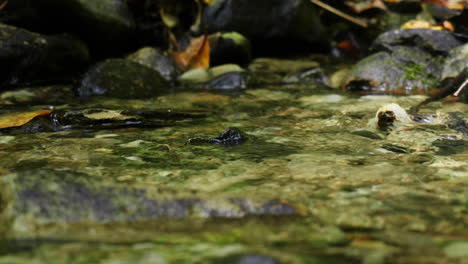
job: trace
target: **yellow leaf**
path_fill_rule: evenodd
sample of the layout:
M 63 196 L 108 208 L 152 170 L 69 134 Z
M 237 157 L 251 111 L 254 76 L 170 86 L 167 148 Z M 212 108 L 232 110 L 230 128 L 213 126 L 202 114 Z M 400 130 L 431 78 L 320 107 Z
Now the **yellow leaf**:
M 422 28 L 436 30 L 444 30 L 445 28 L 441 26 L 436 26 L 432 25 L 428 22 L 421 20 L 410 20 L 401 26 L 402 29 L 411 29 Z
M 53 111 L 47 110 L 38 110 L 38 111 L 23 113 L 5 116 L 0 117 L 0 129 L 2 128 L 17 127 L 21 126 L 27 123 L 37 116 L 41 116 L 50 114 Z

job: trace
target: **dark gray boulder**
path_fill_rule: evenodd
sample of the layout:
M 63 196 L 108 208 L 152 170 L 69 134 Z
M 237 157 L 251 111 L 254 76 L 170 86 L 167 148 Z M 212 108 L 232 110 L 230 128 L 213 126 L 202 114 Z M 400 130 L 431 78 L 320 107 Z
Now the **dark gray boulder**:
M 370 48 L 374 51 L 392 51 L 401 46 L 417 47 L 433 55 L 446 55 L 452 49 L 464 43 L 455 38 L 451 32 L 443 30 L 421 29 L 399 29 L 386 32 L 378 36 L 376 40 L 375 40 Z
M 260 0 L 256 1 L 246 0 L 216 0 L 205 8 L 202 21 L 202 27 L 211 33 L 218 32 L 234 31 L 244 35 L 251 40 L 282 39 L 286 38 L 291 42 L 298 40 L 310 43 L 322 42 L 325 33 L 324 28 L 321 23 L 317 8 L 310 1 L 302 0 Z
M 61 79 L 65 77 L 64 75 L 71 74 L 87 65 L 89 61 L 89 53 L 86 45 L 81 41 L 75 38 L 63 35 L 59 36 L 46 36 L 23 29 L 3 24 L 0 24 L 0 66 L 2 70 L 0 72 L 0 85 L 5 86 L 34 81 L 41 81 L 53 79 Z
M 108 59 L 91 68 L 84 76 L 77 90 L 78 95 L 83 97 L 97 95 L 102 95 L 119 98 L 142 98 L 155 97 L 170 91 L 171 87 L 170 83 L 161 76 L 158 72 L 151 69 L 138 63 L 123 59 Z
M 105 51 L 117 50 L 132 41 L 131 37 L 135 30 L 135 23 L 134 18 L 127 5 L 127 0 L 39 0 L 20 0 L 6 7 L 5 11 L 7 14 L 3 21 L 25 26 L 39 32 L 72 32 L 78 35 L 93 47 L 98 47 Z

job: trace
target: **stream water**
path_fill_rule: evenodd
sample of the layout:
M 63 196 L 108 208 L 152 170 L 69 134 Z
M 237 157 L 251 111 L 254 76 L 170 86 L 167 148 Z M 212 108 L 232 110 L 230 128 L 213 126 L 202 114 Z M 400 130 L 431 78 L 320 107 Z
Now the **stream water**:
M 3 193 L 0 218 L 2 239 L 1 264 L 28 263 L 107 263 L 226 263 L 259 264 L 289 263 L 468 263 L 468 136 L 453 128 L 452 123 L 468 118 L 467 104 L 457 103 L 433 103 L 420 111 L 429 117 L 427 122 L 407 124 L 402 128 L 386 132 L 379 131 L 369 123 L 381 105 L 397 103 L 406 109 L 424 100 L 424 96 L 352 96 L 332 90 L 322 90 L 300 85 L 257 87 L 234 94 L 187 91 L 145 100 L 94 99 L 82 104 L 81 108 L 96 107 L 117 110 L 156 110 L 205 113 L 205 118 L 186 120 L 158 128 L 76 129 L 55 132 L 8 134 L 0 134 L 0 187 Z M 239 128 L 248 138 L 240 145 L 186 144 L 190 138 L 214 138 L 229 127 Z M 0 108 L 0 114 L 7 115 L 19 109 L 5 106 Z M 37 105 L 26 110 L 48 109 L 48 105 Z M 57 105 L 55 109 L 68 109 L 73 105 Z

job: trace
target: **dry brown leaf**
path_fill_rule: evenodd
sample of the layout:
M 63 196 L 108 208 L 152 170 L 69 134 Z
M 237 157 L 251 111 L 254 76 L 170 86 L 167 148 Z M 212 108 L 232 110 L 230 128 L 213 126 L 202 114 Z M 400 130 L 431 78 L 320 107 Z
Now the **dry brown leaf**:
M 197 38 L 193 38 L 190 43 L 188 47 L 183 51 L 175 52 L 172 53 L 172 56 L 179 68 L 184 71 L 195 68 L 199 68 L 208 69 L 210 65 L 210 46 L 209 41 L 207 35 L 204 35 Z
M 454 26 L 451 22 L 446 20 L 447 21 L 443 21 L 441 25 L 443 28 L 449 31 L 453 32 L 455 31 L 455 27 Z
M 38 110 L 38 111 L 23 113 L 5 116 L 0 117 L 0 129 L 3 128 L 18 127 L 23 125 L 27 123 L 37 116 L 41 116 L 50 114 L 53 111 L 49 110 Z
M 7 4 L 8 2 L 8 0 L 6 0 L 1 4 L 0 5 L 0 10 L 4 8 Z

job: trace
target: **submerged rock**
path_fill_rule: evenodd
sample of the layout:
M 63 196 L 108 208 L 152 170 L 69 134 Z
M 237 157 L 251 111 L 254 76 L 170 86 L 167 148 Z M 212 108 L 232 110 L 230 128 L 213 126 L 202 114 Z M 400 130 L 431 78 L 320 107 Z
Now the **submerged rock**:
M 234 90 L 243 89 L 247 88 L 247 78 L 245 73 L 241 72 L 230 72 L 222 75 L 214 79 L 209 82 L 202 85 L 202 88 L 212 90 L 225 90 L 223 91 Z
M 258 1 L 242 0 L 216 0 L 205 8 L 202 21 L 203 27 L 207 29 L 209 33 L 219 32 L 234 31 L 244 35 L 255 43 L 255 40 L 280 39 L 288 39 L 289 43 L 293 43 L 297 40 L 309 43 L 314 43 L 321 42 L 324 38 L 325 31 L 320 19 L 317 8 L 313 4 L 306 0 L 262 0 Z
M 3 24 L 0 24 L 0 66 L 2 69 L 0 73 L 0 85 L 12 85 L 34 81 L 61 80 L 86 66 L 89 61 L 89 55 L 88 50 L 85 44 L 79 40 L 68 36 L 46 36 L 23 29 Z
M 46 229 L 51 228 L 53 232 L 70 226 L 118 222 L 127 222 L 149 220 L 195 218 L 240 218 L 248 216 L 265 215 L 296 215 L 301 214 L 298 209 L 286 202 L 274 199 L 224 198 L 211 197 L 207 198 L 184 194 L 177 194 L 172 191 L 165 192 L 154 187 L 133 187 L 122 184 L 104 183 L 99 179 L 80 173 L 63 170 L 41 169 L 21 172 L 3 176 L 0 180 L 0 199 L 2 203 L 0 210 L 0 234 L 11 239 L 27 238 L 32 239 L 47 235 Z M 64 231 L 63 236 L 69 235 Z
M 236 264 L 278 264 L 281 262 L 279 262 L 273 258 L 267 256 L 255 255 L 249 255 L 247 256 L 243 256 L 238 259 L 235 263 Z
M 169 57 L 164 55 L 159 49 L 150 47 L 144 47 L 126 57 L 127 59 L 140 64 L 148 67 L 158 72 L 163 77 L 168 81 L 172 81 L 176 79 L 178 75 L 178 70 L 176 65 L 174 61 Z
M 228 128 L 228 129 L 221 133 L 218 137 L 206 139 L 202 138 L 195 138 L 189 139 L 188 143 L 191 144 L 201 144 L 205 143 L 212 144 L 227 146 L 231 146 L 238 145 L 244 143 L 247 139 L 246 135 L 238 129 L 236 128 Z
M 50 132 L 74 129 L 92 129 L 96 130 L 107 129 L 113 129 L 133 127 L 139 127 L 143 128 L 154 127 L 152 128 L 160 127 L 173 126 L 181 122 L 186 122 L 205 117 L 203 113 L 191 113 L 160 111 L 146 111 L 142 110 L 132 111 L 104 109 L 91 108 L 89 109 L 75 109 L 53 110 L 50 114 L 38 116 L 20 127 L 4 128 L 0 129 L 0 133 L 27 133 Z
M 109 59 L 95 66 L 86 73 L 81 81 L 81 83 L 77 90 L 78 95 L 83 97 L 97 95 L 102 95 L 120 98 L 142 98 L 155 97 L 170 91 L 171 87 L 170 83 L 163 78 L 158 72 L 151 69 L 138 63 L 123 59 Z
M 434 146 L 438 148 L 437 155 L 442 155 L 447 156 L 459 153 L 463 153 L 468 147 L 468 141 L 466 140 L 445 139 L 437 139 L 431 144 Z

